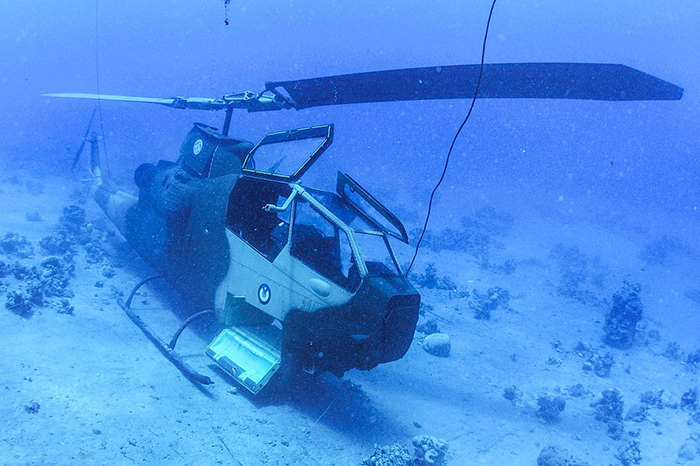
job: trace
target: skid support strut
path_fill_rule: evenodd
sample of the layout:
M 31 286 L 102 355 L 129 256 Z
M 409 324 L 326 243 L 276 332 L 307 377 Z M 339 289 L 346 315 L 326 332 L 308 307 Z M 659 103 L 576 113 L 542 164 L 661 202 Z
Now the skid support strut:
M 180 326 L 171 340 L 170 344 L 165 343 L 159 336 L 155 334 L 131 308 L 132 301 L 139 289 L 147 283 L 154 280 L 163 278 L 162 276 L 156 275 L 143 280 L 136 285 L 132 290 L 125 303 L 119 298 L 118 303 L 128 316 L 143 332 L 170 362 L 174 365 L 187 377 L 191 380 L 204 385 L 212 384 L 213 382 L 209 377 L 199 373 L 187 364 L 174 349 L 176 343 L 183 330 L 192 322 L 206 315 L 214 314 L 212 310 L 200 311 L 189 318 Z

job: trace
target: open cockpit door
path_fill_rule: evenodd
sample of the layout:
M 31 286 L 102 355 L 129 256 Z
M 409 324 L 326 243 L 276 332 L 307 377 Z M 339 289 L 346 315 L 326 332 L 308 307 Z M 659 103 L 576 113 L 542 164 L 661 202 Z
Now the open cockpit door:
M 336 189 L 338 194 L 345 199 L 353 206 L 364 214 L 378 228 L 388 235 L 408 244 L 409 240 L 405 228 L 400 220 L 376 199 L 372 196 L 354 180 L 349 175 L 339 172 Z
M 271 133 L 267 134 L 249 153 L 246 157 L 243 164 L 243 173 L 249 175 L 278 181 L 291 182 L 297 181 L 311 166 L 332 143 L 334 126 L 330 124 Z

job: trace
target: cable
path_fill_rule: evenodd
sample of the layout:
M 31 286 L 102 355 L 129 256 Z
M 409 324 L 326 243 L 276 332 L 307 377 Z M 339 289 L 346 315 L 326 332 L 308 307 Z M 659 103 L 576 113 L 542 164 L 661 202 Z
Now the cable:
M 429 201 L 428 209 L 423 228 L 415 249 L 414 254 L 409 266 L 406 271 L 405 276 L 408 276 L 413 266 L 416 259 L 429 222 L 435 195 L 445 178 L 447 171 L 451 155 L 456 142 L 463 128 L 469 119 L 474 108 L 482 78 L 485 59 L 485 54 L 488 35 L 493 12 L 497 0 L 493 0 L 489 13 L 484 35 L 483 40 L 479 73 L 477 82 L 472 100 L 467 114 L 454 136 L 447 155 L 442 173 L 438 181 L 432 191 Z

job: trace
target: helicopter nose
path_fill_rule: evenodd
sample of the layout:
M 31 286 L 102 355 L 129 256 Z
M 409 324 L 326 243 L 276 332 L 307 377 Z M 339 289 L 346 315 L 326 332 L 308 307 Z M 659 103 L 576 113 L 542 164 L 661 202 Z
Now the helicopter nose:
M 412 342 L 419 314 L 420 296 L 404 277 L 370 277 L 365 280 L 350 302 L 342 308 L 329 308 L 312 313 L 298 311 L 290 312 L 285 320 L 285 352 L 290 361 L 301 359 L 309 361 L 306 366 L 318 371 L 329 371 L 340 376 L 346 371 L 355 368 L 368 371 L 379 364 L 398 360 L 406 354 Z
M 349 334 L 356 360 L 356 366 L 360 369 L 370 369 L 379 364 L 398 360 L 404 356 L 412 343 L 418 317 L 420 301 L 420 294 L 397 294 L 386 297 L 384 310 L 376 314 L 378 321 L 376 330 L 371 330 Z
M 381 335 L 381 342 L 383 349 L 383 362 L 388 362 L 397 360 L 404 356 L 408 350 L 412 342 L 418 318 L 420 302 L 420 295 L 416 294 L 408 295 L 396 295 L 391 297 L 388 301 L 387 310 L 383 319 Z

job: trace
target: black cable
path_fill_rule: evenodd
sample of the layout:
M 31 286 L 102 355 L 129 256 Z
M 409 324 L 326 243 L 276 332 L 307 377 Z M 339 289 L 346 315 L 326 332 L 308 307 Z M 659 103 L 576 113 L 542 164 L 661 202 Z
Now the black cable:
M 405 276 L 407 276 L 412 268 L 416 259 L 421 244 L 427 229 L 432 209 L 433 200 L 435 195 L 445 178 L 452 152 L 456 142 L 461 132 L 471 115 L 474 108 L 482 78 L 484 66 L 486 46 L 490 24 L 495 6 L 497 0 L 493 0 L 488 17 L 483 40 L 479 73 L 477 83 L 474 92 L 470 107 L 466 116 L 456 132 L 449 149 L 441 176 L 439 180 L 433 189 L 429 201 L 428 209 L 423 228 L 415 249 L 414 254 L 409 266 L 406 271 Z

